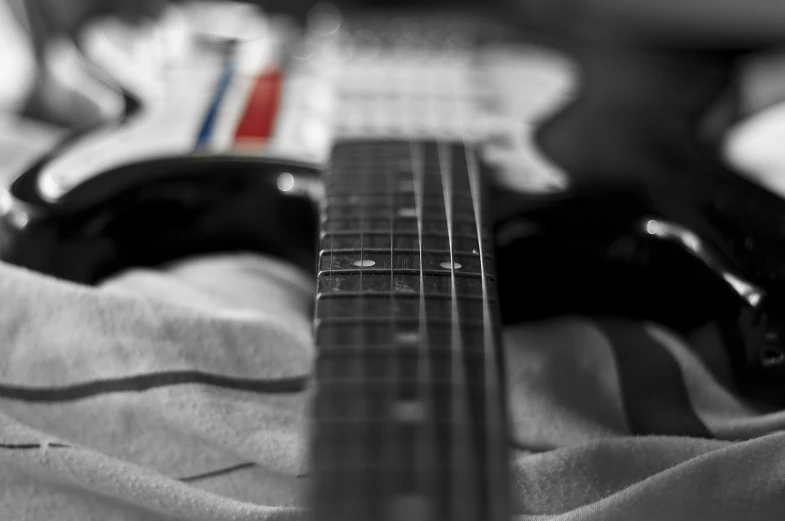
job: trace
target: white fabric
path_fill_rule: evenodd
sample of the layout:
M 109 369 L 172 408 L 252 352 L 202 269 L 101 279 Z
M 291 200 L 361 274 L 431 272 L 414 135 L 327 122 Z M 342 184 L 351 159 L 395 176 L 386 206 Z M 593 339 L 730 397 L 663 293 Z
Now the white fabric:
M 313 278 L 275 260 L 240 254 L 188 260 L 159 271 L 136 270 L 116 277 L 99 288 L 84 288 L 0 263 L 0 520 L 304 520 L 304 490 L 307 484 L 307 431 L 308 377 L 315 352 L 310 333 Z M 782 414 L 746 405 L 709 372 L 684 341 L 654 326 L 566 317 L 552 322 L 510 328 L 505 332 L 514 446 L 512 453 L 515 520 L 662 519 L 775 520 L 785 511 L 785 456 Z M 270 381 L 302 378 L 303 391 L 276 388 Z M 656 435 L 636 435 L 633 428 L 642 418 Z M 683 434 L 694 428 L 735 442 Z M 683 397 L 660 398 L 668 389 L 686 388 Z M 161 380 L 161 374 L 180 375 L 191 383 Z M 670 358 L 635 365 L 655 352 Z

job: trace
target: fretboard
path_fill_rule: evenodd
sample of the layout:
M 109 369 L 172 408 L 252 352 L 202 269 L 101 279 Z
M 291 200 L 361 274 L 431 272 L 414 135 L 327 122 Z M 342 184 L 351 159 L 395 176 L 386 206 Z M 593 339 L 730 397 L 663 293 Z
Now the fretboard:
M 340 143 L 334 148 L 322 215 L 316 320 L 318 354 L 312 452 L 313 514 L 321 521 L 490 521 L 508 519 L 507 433 L 500 364 L 496 290 L 480 163 L 474 150 L 458 143 L 426 141 L 360 141 Z

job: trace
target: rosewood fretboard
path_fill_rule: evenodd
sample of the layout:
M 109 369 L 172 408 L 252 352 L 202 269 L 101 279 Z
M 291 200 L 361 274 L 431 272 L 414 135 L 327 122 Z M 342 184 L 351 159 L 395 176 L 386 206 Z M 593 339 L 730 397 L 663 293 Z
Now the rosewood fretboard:
M 322 216 L 316 323 L 319 350 L 312 453 L 314 520 L 325 521 L 488 521 L 508 519 L 507 433 L 500 365 L 496 289 L 479 161 L 473 149 L 457 143 L 426 141 L 354 141 L 339 144 L 334 148 Z

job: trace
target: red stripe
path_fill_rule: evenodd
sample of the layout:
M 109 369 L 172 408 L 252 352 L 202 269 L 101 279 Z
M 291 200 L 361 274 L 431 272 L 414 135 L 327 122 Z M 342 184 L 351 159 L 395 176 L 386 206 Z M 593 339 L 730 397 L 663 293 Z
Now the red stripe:
M 261 142 L 267 139 L 271 136 L 278 110 L 281 91 L 282 79 L 280 71 L 276 69 L 261 74 L 256 80 L 243 116 L 235 132 L 235 144 L 241 144 L 247 141 Z

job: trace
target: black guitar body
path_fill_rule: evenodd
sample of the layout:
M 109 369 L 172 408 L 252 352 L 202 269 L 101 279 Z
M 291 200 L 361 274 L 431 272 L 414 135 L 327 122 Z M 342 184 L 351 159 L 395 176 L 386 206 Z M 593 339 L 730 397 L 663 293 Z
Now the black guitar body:
M 782 402 L 785 377 L 785 358 L 782 347 L 785 276 L 785 201 L 723 165 L 717 145 L 711 141 L 733 119 L 734 65 L 742 52 L 706 52 L 582 46 L 571 50 L 582 60 L 585 84 L 572 104 L 539 127 L 539 146 L 569 174 L 570 186 L 557 196 L 541 197 L 498 193 L 497 252 L 499 271 L 505 282 L 500 288 L 503 320 L 512 322 L 566 314 L 619 315 L 656 321 L 686 335 L 709 323 L 719 325 L 741 387 L 752 397 Z
M 264 252 L 279 257 L 312 272 L 316 245 L 318 213 L 310 188 L 320 182 L 320 171 L 311 165 L 287 161 L 210 157 L 202 160 L 175 159 L 141 163 L 88 180 L 55 203 L 42 200 L 36 189 L 38 170 L 34 168 L 16 180 L 10 188 L 13 199 L 0 223 L 0 244 L 3 260 L 74 282 L 93 284 L 110 275 L 131 267 L 154 267 L 174 259 L 215 252 L 246 251 Z M 282 175 L 296 177 L 305 188 L 289 193 L 277 189 Z

